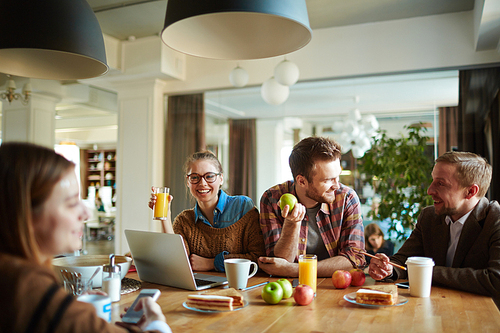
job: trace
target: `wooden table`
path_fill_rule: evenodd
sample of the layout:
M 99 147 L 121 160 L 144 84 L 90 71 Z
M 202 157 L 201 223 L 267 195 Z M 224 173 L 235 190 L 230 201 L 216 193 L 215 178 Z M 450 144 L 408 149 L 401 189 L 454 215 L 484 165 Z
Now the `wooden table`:
M 182 303 L 186 301 L 187 295 L 201 292 L 188 291 L 156 284 L 142 282 L 142 288 L 153 288 L 160 289 L 162 293 L 158 301 L 173 332 L 197 332 L 201 331 L 226 332 L 372 332 L 380 333 L 399 332 L 500 332 L 500 313 L 491 298 L 464 292 L 433 286 L 430 298 L 416 298 L 410 296 L 408 290 L 399 288 L 399 294 L 408 298 L 408 303 L 400 306 L 376 308 L 366 308 L 348 302 L 343 299 L 344 295 L 355 291 L 360 287 L 350 287 L 344 290 L 334 289 L 330 278 L 318 278 L 317 296 L 309 306 L 299 306 L 295 304 L 293 297 L 276 305 L 267 305 L 260 296 L 262 286 L 242 293 L 250 305 L 240 310 L 222 313 L 202 313 L 189 310 L 183 307 Z M 124 306 L 130 306 L 139 292 L 122 295 L 121 301 L 113 304 L 112 316 L 114 321 L 120 320 L 119 314 L 123 312 Z M 274 281 L 278 278 L 270 278 L 259 274 L 249 280 L 248 286 L 267 281 Z M 138 280 L 137 273 L 129 273 L 127 277 Z M 365 285 L 375 284 L 374 280 L 368 277 Z

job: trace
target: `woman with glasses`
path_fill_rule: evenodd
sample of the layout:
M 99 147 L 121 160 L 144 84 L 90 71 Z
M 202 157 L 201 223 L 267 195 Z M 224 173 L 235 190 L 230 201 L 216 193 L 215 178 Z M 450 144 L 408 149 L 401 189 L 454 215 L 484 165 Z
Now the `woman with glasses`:
M 210 150 L 195 153 L 189 157 L 184 166 L 186 177 L 186 183 L 196 202 L 195 208 L 185 210 L 176 217 L 172 226 L 170 218 L 166 220 L 163 228 L 164 232 L 180 234 L 183 236 L 190 258 L 192 269 L 196 271 L 204 271 L 215 270 L 224 272 L 224 258 L 245 258 L 256 262 L 259 256 L 265 255 L 263 238 L 259 223 L 259 214 L 252 200 L 245 196 L 230 196 L 221 189 L 224 179 L 222 166 L 216 156 Z M 156 198 L 153 193 L 148 207 L 153 208 Z

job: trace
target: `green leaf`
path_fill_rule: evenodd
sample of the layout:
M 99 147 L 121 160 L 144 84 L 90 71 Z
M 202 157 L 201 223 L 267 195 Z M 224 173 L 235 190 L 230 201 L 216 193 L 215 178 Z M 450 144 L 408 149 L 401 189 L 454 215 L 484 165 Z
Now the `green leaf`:
M 428 130 L 420 125 L 413 127 L 405 127 L 408 133 L 397 138 L 391 138 L 387 137 L 386 131 L 380 131 L 371 149 L 358 162 L 358 169 L 374 189 L 376 194 L 380 195 L 381 199 L 377 214 L 371 210 L 369 216 L 383 220 L 389 218 L 391 222 L 390 231 L 395 231 L 397 240 L 406 240 L 406 233 L 396 227 L 401 224 L 405 229 L 413 230 L 414 225 L 421 210 L 432 203 L 432 199 L 427 193 L 427 189 L 432 181 L 431 173 L 433 166 L 433 157 L 426 155 L 426 148 L 429 137 L 424 134 Z

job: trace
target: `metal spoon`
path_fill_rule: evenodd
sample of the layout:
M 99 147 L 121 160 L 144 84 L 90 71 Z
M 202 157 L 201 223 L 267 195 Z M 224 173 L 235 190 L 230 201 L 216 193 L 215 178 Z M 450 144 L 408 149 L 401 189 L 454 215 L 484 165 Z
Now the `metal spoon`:
M 61 274 L 65 282 L 68 284 L 70 289 L 71 289 L 71 292 L 74 296 L 75 292 L 75 288 L 71 278 L 71 274 L 66 270 L 61 270 Z
M 87 283 L 89 286 L 93 278 L 97 275 L 101 268 L 102 267 L 97 267 L 97 268 L 93 274 L 88 281 Z

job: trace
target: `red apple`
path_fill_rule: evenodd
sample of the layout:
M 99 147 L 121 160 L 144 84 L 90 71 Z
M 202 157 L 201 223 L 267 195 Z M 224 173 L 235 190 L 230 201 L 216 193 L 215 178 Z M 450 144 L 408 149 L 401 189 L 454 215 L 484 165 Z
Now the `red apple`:
M 352 278 L 350 273 L 348 271 L 342 270 L 337 270 L 333 273 L 332 277 L 332 281 L 334 286 L 338 289 L 344 289 L 350 286 Z
M 363 270 L 359 269 L 353 269 L 348 272 L 350 273 L 352 278 L 351 285 L 354 286 L 362 286 L 364 283 L 366 278 L 364 273 Z
M 311 303 L 314 298 L 314 293 L 313 289 L 309 286 L 308 285 L 300 284 L 295 289 L 295 291 L 293 295 L 295 302 L 299 305 L 307 305 Z

